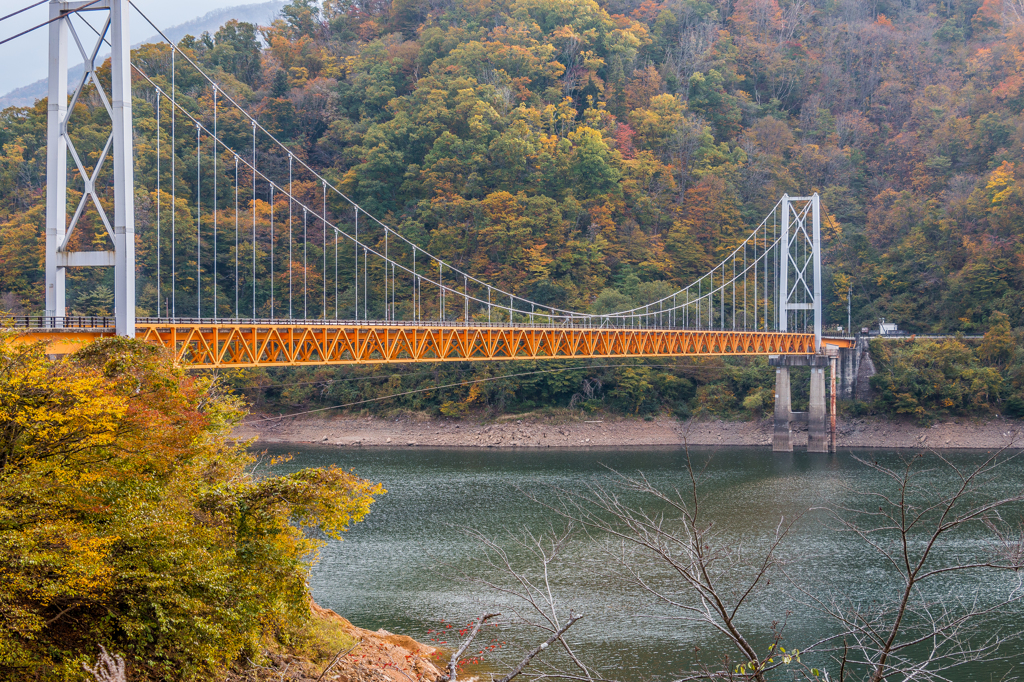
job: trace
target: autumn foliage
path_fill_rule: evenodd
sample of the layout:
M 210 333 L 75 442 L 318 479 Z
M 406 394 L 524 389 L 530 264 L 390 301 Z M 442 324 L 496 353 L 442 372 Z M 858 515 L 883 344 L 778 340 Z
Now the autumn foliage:
M 911 334 L 985 334 L 1004 314 L 1011 331 L 1024 328 L 1024 6 L 1020 0 L 956 0 L 923 6 L 886 0 L 813 3 L 779 0 L 376 0 L 359 2 L 292 0 L 268 27 L 230 22 L 211 35 L 188 36 L 179 45 L 302 160 L 412 242 L 487 282 L 549 306 L 607 313 L 656 300 L 702 275 L 764 216 L 781 196 L 819 192 L 825 209 L 823 286 L 826 324 L 847 326 L 847 300 L 854 332 L 884 317 Z M 138 301 L 140 314 L 167 310 L 171 217 L 177 222 L 177 313 L 192 315 L 201 270 L 205 315 L 234 316 L 235 259 L 256 265 L 239 269 L 243 315 L 269 317 L 272 281 L 280 315 L 291 272 L 310 294 L 308 316 L 319 317 L 325 281 L 328 317 L 354 318 L 353 255 L 342 248 L 337 301 L 329 240 L 325 276 L 322 227 L 310 220 L 308 252 L 289 263 L 288 199 L 261 186 L 254 197 L 244 169 L 238 194 L 242 232 L 235 246 L 232 158 L 222 154 L 215 196 L 210 141 L 204 141 L 202 184 L 196 186 L 196 137 L 179 126 L 174 147 L 166 98 L 158 121 L 153 87 L 139 78 L 134 84 Z M 46 102 L 0 111 L 0 309 L 29 315 L 42 309 Z M 254 374 L 238 381 L 266 384 L 286 406 L 351 402 L 438 383 L 449 369 L 434 368 L 428 380 L 409 372 L 360 383 L 345 370 Z M 488 388 L 483 399 L 456 391 L 411 399 L 401 406 L 422 409 L 467 402 L 498 408 L 569 404 L 584 375 Z M 86 314 L 110 313 L 110 271 L 101 268 L 69 268 L 69 310 Z M 97 96 L 85 96 L 77 101 L 70 133 L 78 151 L 96 160 L 107 137 L 107 112 Z M 641 410 L 696 408 L 703 379 L 657 371 Z M 174 75 L 179 99 L 212 130 L 213 90 L 179 57 Z M 133 61 L 167 92 L 172 79 L 170 46 L 149 43 L 134 50 Z M 218 135 L 237 151 L 250 149 L 251 125 L 221 101 Z M 725 403 L 760 405 L 772 376 L 732 382 Z M 74 234 L 73 250 L 93 250 L 107 238 L 94 210 L 87 209 Z M 362 315 L 384 318 L 383 277 L 371 261 Z M 322 206 L 322 185 L 299 173 L 292 189 L 309 206 Z M 1010 386 L 1020 415 L 1023 379 L 1016 373 L 989 403 L 1001 409 Z M 632 394 L 630 371 L 601 377 L 607 393 Z M 260 162 L 273 171 L 288 167 L 287 155 L 260 142 Z M 354 225 L 349 205 L 328 199 L 328 215 L 347 231 Z M 400 319 L 409 319 L 412 286 L 400 281 L 393 294 Z M 213 302 L 213 216 L 219 224 L 219 301 Z M 155 230 L 162 216 L 162 300 L 157 301 Z M 481 379 L 494 372 L 477 364 L 456 370 Z M 177 167 L 176 205 L 168 197 L 172 157 Z M 196 241 L 196 198 L 204 220 L 202 249 Z M 430 318 L 440 313 L 429 295 L 419 302 Z M 163 195 L 156 194 L 158 130 Z M 628 397 L 621 408 L 634 414 L 638 400 Z M 452 320 L 465 311 L 449 303 Z
M 126 656 L 131 680 L 204 679 L 243 656 L 259 658 L 263 646 L 300 628 L 309 616 L 308 567 L 320 543 L 306 532 L 316 529 L 334 538 L 366 515 L 373 500 L 384 489 L 336 468 L 305 470 L 285 476 L 260 477 L 255 458 L 229 434 L 244 413 L 240 401 L 222 392 L 215 379 L 186 373 L 153 346 L 120 339 L 101 341 L 59 361 L 48 361 L 41 346 L 13 344 L 10 334 L 0 335 L 0 678 L 34 680 L 82 679 L 81 662 L 93 660 L 101 644 Z
M 586 310 L 609 288 L 643 305 L 645 296 L 626 293 L 630 279 L 676 287 L 690 283 L 765 215 L 781 194 L 821 193 L 827 212 L 825 266 L 828 323 L 846 324 L 846 292 L 850 292 L 855 329 L 884 317 L 911 332 L 985 332 L 995 310 L 1009 315 L 1012 328 L 1024 325 L 1024 228 L 1020 219 L 1024 205 L 1024 11 L 1020 0 L 955 0 L 922 7 L 890 1 L 813 3 L 778 0 L 374 0 L 363 2 L 292 0 L 269 26 L 230 22 L 211 35 L 187 36 L 179 45 L 290 149 L 370 211 L 416 244 L 494 284 L 547 305 Z M 135 159 L 140 311 L 152 314 L 167 304 L 157 300 L 155 230 L 158 201 L 164 226 L 177 219 L 178 314 L 194 311 L 198 270 L 208 285 L 213 279 L 211 240 L 204 240 L 202 264 L 196 264 L 196 198 L 200 200 L 204 232 L 235 223 L 231 156 L 222 154 L 216 206 L 212 169 L 197 186 L 195 136 L 181 133 L 173 147 L 168 102 L 157 119 L 155 90 L 141 78 L 134 83 Z M 28 313 L 41 308 L 46 103 L 0 111 L 0 307 Z M 271 251 L 278 295 L 288 283 L 287 230 L 270 231 L 271 216 L 287 221 L 289 203 L 279 192 L 272 207 L 262 185 L 254 197 L 243 168 L 238 219 L 256 230 L 217 244 L 221 264 L 258 256 L 255 270 L 237 274 L 244 291 L 255 285 L 257 308 L 242 315 L 269 316 Z M 77 101 L 70 133 L 78 151 L 95 161 L 106 138 L 107 113 L 98 97 L 87 94 Z M 178 58 L 175 92 L 212 129 L 213 90 Z M 69 269 L 69 307 L 78 312 L 97 308 L 95 291 L 110 280 L 102 269 Z M 151 43 L 135 49 L 132 60 L 166 91 L 171 85 L 170 46 Z M 321 227 L 311 224 L 308 265 L 290 264 L 312 292 L 324 285 Z M 225 143 L 245 153 L 252 131 L 241 115 L 222 105 L 217 128 Z M 106 236 L 94 209 L 87 209 L 74 235 L 74 250 L 98 249 Z M 329 313 L 352 317 L 355 285 L 344 276 Z M 321 183 L 299 173 L 292 189 L 308 205 L 321 205 Z M 235 301 L 203 301 L 203 312 L 230 317 Z M 371 277 L 370 316 L 383 314 L 383 292 Z M 352 219 L 340 200 L 327 211 L 344 230 Z M 167 196 L 172 155 L 178 167 L 176 205 Z M 271 151 L 261 162 L 280 169 L 288 163 L 286 154 Z M 157 130 L 159 146 L 164 195 L 156 194 Z M 235 271 L 221 267 L 220 288 L 231 290 Z M 312 296 L 308 315 L 321 315 L 319 297 Z M 396 291 L 400 313 L 410 293 Z M 164 261 L 173 246 L 164 229 Z M 209 141 L 202 162 L 213 168 Z

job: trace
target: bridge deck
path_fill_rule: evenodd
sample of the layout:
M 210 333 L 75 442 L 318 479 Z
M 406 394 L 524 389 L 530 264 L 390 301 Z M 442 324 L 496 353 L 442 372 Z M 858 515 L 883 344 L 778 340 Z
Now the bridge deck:
M 669 329 L 573 328 L 538 326 L 474 326 L 421 323 L 346 323 L 259 321 L 249 323 L 166 320 L 137 323 L 136 338 L 171 349 L 177 360 L 199 367 L 213 368 L 424 362 L 748 355 L 805 355 L 815 353 L 813 334 L 797 333 Z M 22 342 L 45 341 L 51 354 L 67 353 L 95 339 L 114 335 L 112 329 L 105 326 L 57 329 L 27 329 L 18 336 Z M 827 339 L 830 345 L 850 346 L 851 339 Z

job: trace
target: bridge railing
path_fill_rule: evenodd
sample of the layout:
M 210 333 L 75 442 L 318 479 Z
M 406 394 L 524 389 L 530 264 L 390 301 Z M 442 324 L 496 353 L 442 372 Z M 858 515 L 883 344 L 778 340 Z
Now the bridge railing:
M 11 327 L 19 329 L 46 329 L 50 330 L 69 329 L 98 329 L 115 328 L 115 317 L 109 316 L 15 316 L 0 316 L 0 327 Z
M 174 317 L 138 317 L 136 323 L 141 326 L 173 327 L 177 326 L 200 327 L 231 326 L 252 327 L 403 327 L 457 328 L 574 329 L 665 330 L 716 331 L 731 331 L 735 330 L 672 325 L 643 324 L 641 319 L 636 326 L 608 326 L 600 316 L 563 319 L 558 321 L 491 322 L 478 320 L 422 320 L 416 321 L 402 320 L 303 319 Z M 115 318 L 111 316 L 7 316 L 0 318 L 0 328 L 60 330 L 114 330 Z

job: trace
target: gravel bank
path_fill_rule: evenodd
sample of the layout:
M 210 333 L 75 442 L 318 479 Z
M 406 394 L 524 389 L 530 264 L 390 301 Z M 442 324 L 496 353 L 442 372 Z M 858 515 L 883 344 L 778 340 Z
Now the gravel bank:
M 281 418 L 254 415 L 236 431 L 240 438 L 256 438 L 260 444 L 289 443 L 327 444 L 350 447 L 569 447 L 574 448 L 628 446 L 728 445 L 763 446 L 771 444 L 772 423 L 770 419 L 743 422 L 715 420 L 681 421 L 661 416 L 652 420 L 595 417 L 591 420 L 554 419 L 525 416 L 521 418 L 507 417 L 492 421 L 401 418 L 394 420 L 371 417 L 311 417 Z M 839 447 L 989 449 L 1015 445 L 1024 447 L 1024 422 L 1017 420 L 956 420 L 923 427 L 908 423 L 868 418 L 839 419 L 837 440 Z M 806 429 L 794 433 L 794 444 L 799 448 L 807 445 Z

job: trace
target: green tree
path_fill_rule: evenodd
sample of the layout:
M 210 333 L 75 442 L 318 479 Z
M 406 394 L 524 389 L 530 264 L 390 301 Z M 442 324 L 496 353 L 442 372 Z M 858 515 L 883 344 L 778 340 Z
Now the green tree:
M 712 69 L 706 74 L 697 72 L 690 78 L 688 104 L 691 110 L 701 113 L 715 128 L 716 137 L 720 139 L 733 139 L 739 131 L 742 118 L 742 112 L 736 97 L 727 93 L 724 87 L 725 80 L 719 71 Z
M 640 366 L 617 368 L 613 380 L 614 384 L 608 392 L 609 398 L 621 404 L 624 410 L 635 415 L 644 414 L 657 410 L 658 406 L 655 386 L 651 380 L 651 370 Z
M 892 342 L 876 339 L 871 342 L 871 350 L 878 372 L 871 380 L 871 386 L 878 392 L 877 405 L 886 412 L 911 415 L 924 422 L 942 414 L 961 413 L 984 413 L 993 409 L 1004 389 L 1004 380 L 996 369 L 982 366 L 972 350 L 956 339 L 939 342 Z
M 617 290 L 613 288 L 604 288 L 590 305 L 590 312 L 597 314 L 604 314 L 627 310 L 633 307 L 633 302 L 631 297 L 621 293 Z
M 1017 341 L 1011 330 L 1008 316 L 1004 313 L 995 310 L 990 317 L 990 328 L 986 333 L 979 348 L 979 357 L 988 364 L 1002 365 L 1010 358 L 1017 347 Z
M 94 316 L 113 315 L 114 293 L 112 289 L 106 285 L 100 284 L 91 290 L 80 295 L 72 307 L 73 311 L 81 315 Z
M 616 193 L 621 191 L 618 184 L 621 174 L 612 162 L 611 153 L 599 131 L 586 127 L 581 127 L 569 136 L 573 143 L 573 152 L 569 167 L 575 192 L 582 198 L 590 198 L 597 195 L 611 192 Z
M 209 57 L 210 61 L 233 75 L 241 81 L 251 87 L 256 87 L 262 77 L 262 48 L 258 38 L 256 25 L 235 20 L 230 20 L 214 33 L 215 46 Z
M 132 680 L 208 680 L 241 656 L 259 656 L 262 645 L 303 629 L 310 616 L 307 580 L 310 563 L 321 541 L 302 529 L 314 529 L 334 538 L 366 515 L 373 500 L 384 489 L 337 468 L 312 469 L 274 478 L 254 474 L 257 459 L 230 435 L 244 413 L 239 401 L 221 390 L 213 377 L 190 376 L 156 346 L 120 339 L 100 341 L 58 361 L 48 361 L 41 345 L 16 344 L 11 334 L 0 335 L 0 668 L 42 681 L 81 679 L 81 662 L 92 659 L 99 644 L 126 655 Z

